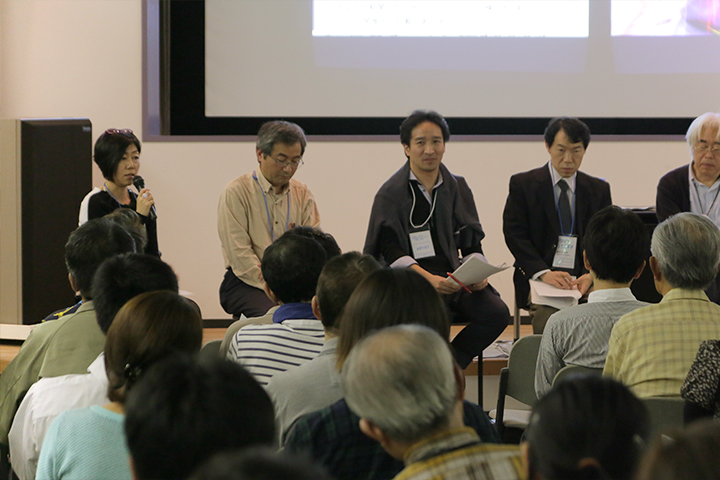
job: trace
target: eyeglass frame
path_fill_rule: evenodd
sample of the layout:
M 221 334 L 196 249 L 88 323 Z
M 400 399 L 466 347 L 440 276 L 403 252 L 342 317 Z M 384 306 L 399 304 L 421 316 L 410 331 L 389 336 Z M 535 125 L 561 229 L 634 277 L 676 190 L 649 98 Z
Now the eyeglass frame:
M 289 166 L 296 169 L 300 168 L 304 163 L 304 162 L 301 156 L 295 163 L 292 159 L 280 160 L 277 159 L 271 155 L 264 155 L 272 159 L 273 159 L 276 164 L 281 167 L 285 168 Z
M 709 152 L 713 155 L 720 153 L 720 145 L 716 142 L 711 146 L 706 143 L 698 143 L 693 147 L 698 153 L 705 154 Z

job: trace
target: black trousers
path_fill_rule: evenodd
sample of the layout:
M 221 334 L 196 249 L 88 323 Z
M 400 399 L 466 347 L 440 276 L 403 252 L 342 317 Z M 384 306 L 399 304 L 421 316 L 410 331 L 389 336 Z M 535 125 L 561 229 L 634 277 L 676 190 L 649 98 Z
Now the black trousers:
M 266 314 L 269 309 L 275 305 L 267 296 L 264 291 L 246 284 L 236 277 L 232 271 L 228 269 L 225 275 L 219 291 L 220 303 L 225 311 L 233 316 L 238 317 L 243 314 L 248 318 L 262 316 Z
M 509 309 L 492 286 L 488 285 L 484 290 L 469 293 L 463 290 L 450 295 L 444 296 L 451 323 L 468 323 L 452 342 L 455 357 L 461 368 L 465 369 L 472 361 L 474 357 L 482 355 L 482 351 L 492 344 L 509 325 L 510 315 Z

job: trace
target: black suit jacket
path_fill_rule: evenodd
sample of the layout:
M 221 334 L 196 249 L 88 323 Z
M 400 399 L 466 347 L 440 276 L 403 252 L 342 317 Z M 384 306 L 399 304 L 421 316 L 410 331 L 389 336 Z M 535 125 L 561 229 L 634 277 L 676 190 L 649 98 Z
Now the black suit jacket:
M 515 269 L 514 278 L 516 302 L 520 309 L 527 306 L 530 289 L 528 281 L 536 273 L 551 267 L 557 244 L 560 228 L 555 202 L 552 179 L 547 164 L 542 167 L 514 175 L 510 179 L 509 192 L 503 215 L 503 228 L 506 244 L 515 258 Z M 597 211 L 612 204 L 609 184 L 603 180 L 578 172 L 576 180 L 575 215 L 575 225 L 574 232 L 578 238 L 575 267 L 571 274 L 579 276 L 585 273 L 582 257 L 582 240 L 585 229 L 590 219 Z
M 656 214 L 659 222 L 663 221 L 672 215 L 683 212 L 690 212 L 691 208 L 690 199 L 689 164 L 671 171 L 662 177 L 659 182 L 657 189 L 656 202 Z

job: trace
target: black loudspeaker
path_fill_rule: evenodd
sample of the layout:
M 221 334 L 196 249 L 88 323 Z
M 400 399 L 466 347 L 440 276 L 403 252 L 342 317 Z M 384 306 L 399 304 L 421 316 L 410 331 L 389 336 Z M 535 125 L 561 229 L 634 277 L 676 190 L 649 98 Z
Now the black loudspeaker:
M 662 297 L 656 290 L 652 273 L 647 263 L 641 276 L 632 283 L 631 288 L 632 292 L 638 300 L 650 303 L 659 303 Z M 643 222 L 650 237 L 652 237 L 653 232 L 658 223 L 655 208 L 634 208 L 631 210 L 638 214 Z
M 78 226 L 79 203 L 92 188 L 92 127 L 89 119 L 22 119 L 18 120 L 0 120 L 0 324 L 36 324 L 54 311 L 73 305 L 77 300 L 69 284 L 64 259 L 64 246 L 70 233 Z

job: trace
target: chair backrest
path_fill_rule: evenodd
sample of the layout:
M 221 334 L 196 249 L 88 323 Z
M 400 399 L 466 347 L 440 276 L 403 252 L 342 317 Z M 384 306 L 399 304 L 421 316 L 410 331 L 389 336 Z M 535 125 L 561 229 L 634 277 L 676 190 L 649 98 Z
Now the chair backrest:
M 557 384 L 560 381 L 566 378 L 571 376 L 582 375 L 602 375 L 603 368 L 593 368 L 584 366 L 574 365 L 567 365 L 557 372 L 553 380 L 553 386 Z
M 507 367 L 509 371 L 508 381 L 508 385 L 506 394 L 527 405 L 533 406 L 537 400 L 534 384 L 537 358 L 542 335 L 535 334 L 522 337 L 515 342 L 509 355 Z
M 640 399 L 648 409 L 651 428 L 651 433 L 655 435 L 671 429 L 682 428 L 684 424 L 683 419 L 683 413 L 685 401 L 680 397 L 652 397 Z
M 220 338 L 215 340 L 211 340 L 204 344 L 201 349 L 198 358 L 202 360 L 213 360 L 219 358 L 220 354 L 220 348 L 222 341 Z

